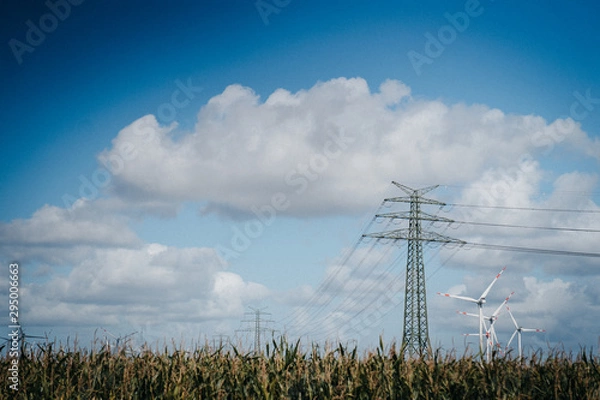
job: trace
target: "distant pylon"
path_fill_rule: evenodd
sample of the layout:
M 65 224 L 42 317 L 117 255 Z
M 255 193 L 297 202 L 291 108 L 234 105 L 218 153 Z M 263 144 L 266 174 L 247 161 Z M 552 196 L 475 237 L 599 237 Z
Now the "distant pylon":
M 253 312 L 251 313 L 246 313 L 247 316 L 254 315 L 254 320 L 242 320 L 242 322 L 249 323 L 253 324 L 253 327 L 249 327 L 244 329 L 236 330 L 236 332 L 252 332 L 254 337 L 254 352 L 258 354 L 261 352 L 261 337 L 262 333 L 270 330 L 262 326 L 264 322 L 265 323 L 273 322 L 275 321 L 262 319 L 260 315 L 272 315 L 263 311 L 264 309 L 260 309 L 249 307 Z
M 443 206 L 446 204 L 436 200 L 422 197 L 426 193 L 438 187 L 439 185 L 432 186 L 416 190 L 393 181 L 392 183 L 405 192 L 409 196 L 384 199 L 384 202 L 404 202 L 410 204 L 410 211 L 379 214 L 375 217 L 397 219 L 408 219 L 410 227 L 391 231 L 366 234 L 362 236 L 380 239 L 408 240 L 408 247 L 405 285 L 404 318 L 402 346 L 405 352 L 411 357 L 415 355 L 426 355 L 430 347 L 426 299 L 426 283 L 423 256 L 423 241 L 432 242 L 464 244 L 465 242 L 435 233 L 422 231 L 421 220 L 431 221 L 454 222 L 449 219 L 432 215 L 421 211 L 421 205 L 426 204 Z
M 213 348 L 220 349 L 224 348 L 224 343 L 225 341 L 225 345 L 229 345 L 230 341 L 230 340 L 229 336 L 225 334 L 220 333 L 218 334 L 213 335 Z M 218 337 L 218 343 L 217 340 L 216 340 Z

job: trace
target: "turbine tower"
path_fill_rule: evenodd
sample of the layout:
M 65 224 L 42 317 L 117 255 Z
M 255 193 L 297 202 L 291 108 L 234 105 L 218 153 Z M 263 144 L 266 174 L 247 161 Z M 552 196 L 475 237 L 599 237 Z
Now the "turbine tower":
M 430 348 L 426 300 L 426 283 L 423 256 L 423 242 L 431 242 L 464 244 L 465 242 L 432 232 L 422 231 L 421 221 L 454 222 L 449 219 L 428 214 L 420 210 L 422 204 L 443 206 L 446 204 L 436 200 L 423 197 L 423 195 L 438 187 L 439 185 L 418 189 L 414 189 L 393 181 L 392 183 L 406 193 L 408 196 L 389 198 L 383 202 L 401 202 L 410 204 L 410 211 L 381 214 L 375 216 L 380 218 L 407 219 L 409 227 L 391 231 L 366 234 L 362 236 L 379 239 L 408 240 L 408 245 L 405 287 L 403 333 L 402 345 L 403 351 L 411 357 L 415 355 L 425 355 Z
M 517 334 L 518 336 L 518 351 L 519 359 L 522 359 L 522 332 L 545 332 L 545 329 L 533 328 L 524 328 L 519 325 L 513 315 L 509 307 L 507 305 L 506 309 L 507 309 L 515 327 L 516 328 L 509 341 L 506 347 L 508 349 L 512 341 Z

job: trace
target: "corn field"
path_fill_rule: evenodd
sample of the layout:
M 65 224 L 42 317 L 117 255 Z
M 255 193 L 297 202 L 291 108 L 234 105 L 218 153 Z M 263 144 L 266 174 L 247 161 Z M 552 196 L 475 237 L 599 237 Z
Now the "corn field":
M 236 349 L 213 348 L 207 345 L 190 352 L 166 347 L 162 350 L 147 350 L 134 354 L 122 348 L 119 352 L 105 348 L 94 350 L 58 348 L 48 345 L 26 349 L 19 362 L 19 388 L 17 392 L 8 388 L 8 369 L 12 359 L 2 356 L 0 370 L 3 384 L 0 389 L 1 398 L 37 399 L 349 399 L 600 399 L 600 360 L 584 350 L 576 355 L 557 352 L 543 356 L 538 353 L 525 360 L 517 360 L 509 356 L 495 357 L 490 363 L 481 362 L 479 357 L 432 354 L 419 359 L 403 359 L 402 351 L 392 344 L 386 352 L 382 342 L 375 350 L 358 354 L 356 348 L 351 350 L 342 346 L 322 348 L 316 345 L 306 351 L 301 350 L 298 342 L 293 345 L 282 340 L 270 342 L 262 354 L 242 353 Z

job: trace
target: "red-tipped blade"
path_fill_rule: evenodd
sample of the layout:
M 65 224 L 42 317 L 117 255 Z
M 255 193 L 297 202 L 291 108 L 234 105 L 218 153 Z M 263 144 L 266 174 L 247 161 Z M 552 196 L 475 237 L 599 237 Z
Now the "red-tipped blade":
M 505 270 L 506 268 L 505 266 L 496 276 L 494 279 L 480 297 L 480 300 L 486 298 L 490 291 L 492 287 L 495 283 L 500 277 Z
M 514 293 L 515 292 L 511 292 L 505 299 L 502 304 L 498 307 L 492 315 L 493 318 L 497 317 L 501 310 L 506 304 Z
M 456 295 L 448 294 L 450 293 L 445 293 L 437 292 L 438 295 L 451 298 L 463 300 L 475 303 L 478 303 L 478 300 L 474 299 L 470 297 Z
M 463 311 L 456 311 L 456 313 L 461 315 L 468 316 L 478 317 L 479 319 L 479 315 L 477 314 L 467 312 Z

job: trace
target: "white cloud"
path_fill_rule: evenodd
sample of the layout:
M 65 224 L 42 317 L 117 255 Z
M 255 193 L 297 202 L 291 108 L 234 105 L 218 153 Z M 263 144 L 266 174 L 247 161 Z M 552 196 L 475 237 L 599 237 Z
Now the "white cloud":
M 7 244 L 21 244 L 46 246 L 85 245 L 93 244 L 100 246 L 134 246 L 140 243 L 138 238 L 128 227 L 125 220 L 116 215 L 106 213 L 102 209 L 92 206 L 89 202 L 81 201 L 76 204 L 72 210 L 67 210 L 53 206 L 45 205 L 34 213 L 31 218 L 24 220 L 15 220 L 9 223 L 1 223 L 0 228 L 0 242 Z
M 213 319 L 225 319 L 238 316 L 242 313 L 246 301 L 265 298 L 269 291 L 262 285 L 245 281 L 237 274 L 224 271 L 224 263 L 212 248 L 178 248 L 155 244 L 149 244 L 137 249 L 96 249 L 93 256 L 79 261 L 66 276 L 56 275 L 43 284 L 26 285 L 22 290 L 22 296 L 27 298 L 30 305 L 28 312 L 29 319 L 39 322 L 60 321 L 64 324 L 77 323 L 82 325 L 123 322 L 139 324 L 154 322 L 158 319 L 164 324 L 171 322 L 201 323 Z
M 447 291 L 447 293 L 455 295 L 465 295 L 466 287 L 466 285 L 464 284 L 459 284 L 461 285 L 457 285 L 450 287 Z
M 5 223 L 0 223 L 0 250 L 5 258 L 22 262 L 32 261 L 61 266 L 75 264 L 93 254 L 96 248 L 138 248 L 142 243 L 136 233 L 130 229 L 127 218 L 104 206 L 104 201 L 89 201 L 81 199 L 74 204 L 72 209 L 68 210 L 53 206 L 45 205 L 38 210 L 28 219 L 20 219 Z
M 248 301 L 259 300 L 266 298 L 269 294 L 269 290 L 263 285 L 251 282 L 244 282 L 241 276 L 232 272 L 220 271 L 215 276 L 215 281 L 213 289 L 214 299 L 213 299 L 216 311 L 214 317 L 217 318 L 224 316 L 222 314 L 235 316 L 240 314 Z
M 101 199 L 94 201 L 77 201 L 71 210 L 45 205 L 29 218 L 0 224 L 0 233 L 3 237 L 1 248 L 3 258 L 18 261 L 24 267 L 20 289 L 21 297 L 26 300 L 21 308 L 28 324 L 81 329 L 105 326 L 154 326 L 152 332 L 169 332 L 169 324 L 181 324 L 182 330 L 191 324 L 197 327 L 210 321 L 239 317 L 248 301 L 259 300 L 269 295 L 268 290 L 261 284 L 246 281 L 237 274 L 225 271 L 226 265 L 214 249 L 197 247 L 180 248 L 156 243 L 144 243 L 130 227 L 132 220 L 126 216 L 130 208 L 110 199 Z M 7 277 L 0 277 L 0 281 L 6 284 Z M 38 265 L 38 272 L 31 270 Z
M 531 276 L 524 276 L 522 280 L 524 286 L 522 291 L 511 300 L 511 311 L 515 314 L 518 324 L 524 327 L 543 329 L 547 330 L 547 337 L 542 336 L 534 337 L 530 340 L 543 340 L 548 339 L 555 346 L 563 344 L 577 351 L 577 344 L 594 343 L 597 336 L 597 322 L 594 316 L 600 312 L 600 307 L 591 295 L 598 296 L 597 278 L 566 281 L 559 278 L 544 280 Z M 507 323 L 507 329 L 513 329 L 510 323 Z
M 580 150 L 587 150 L 594 143 L 570 120 L 548 124 L 542 117 L 510 115 L 483 105 L 445 104 L 440 101 L 415 100 L 410 95 L 410 88 L 398 81 L 386 80 L 376 92 L 371 92 L 365 80 L 358 78 L 339 78 L 317 84 L 310 89 L 292 93 L 284 89 L 275 90 L 264 102 L 249 88 L 233 84 L 214 97 L 199 111 L 195 131 L 172 136 L 175 126 L 161 127 L 154 116 L 148 115 L 122 130 L 113 142 L 113 146 L 99 155 L 102 161 L 118 156 L 123 148 L 134 148 L 135 155 L 115 177 L 117 194 L 130 199 L 146 198 L 177 203 L 184 201 L 207 201 L 214 205 L 208 209 L 239 210 L 247 212 L 254 206 L 269 204 L 274 193 L 281 192 L 293 201 L 286 213 L 293 215 L 312 215 L 361 211 L 375 204 L 392 179 L 408 182 L 440 182 L 448 184 L 468 184 L 485 176 L 520 167 L 523 158 L 546 150 L 539 138 L 559 137 L 555 130 L 561 129 L 560 143 L 568 143 Z

